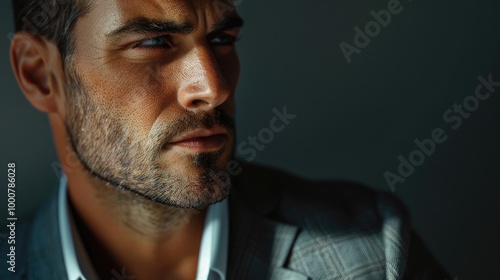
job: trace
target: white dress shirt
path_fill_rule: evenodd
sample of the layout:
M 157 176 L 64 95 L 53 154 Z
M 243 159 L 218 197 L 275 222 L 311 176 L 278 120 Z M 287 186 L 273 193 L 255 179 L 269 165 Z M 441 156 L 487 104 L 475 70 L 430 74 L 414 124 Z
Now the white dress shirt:
M 201 242 L 198 263 L 196 280 L 225 280 L 226 276 L 229 230 L 228 204 L 226 199 L 221 202 L 208 207 Z M 60 181 L 58 203 L 58 216 L 62 249 L 65 266 L 69 280 L 90 280 L 99 279 L 80 237 L 79 233 L 76 227 L 74 219 L 68 207 L 69 201 L 67 195 L 67 177 L 63 175 Z M 115 279 L 137 279 L 127 273 L 126 268 L 122 268 L 111 271 Z

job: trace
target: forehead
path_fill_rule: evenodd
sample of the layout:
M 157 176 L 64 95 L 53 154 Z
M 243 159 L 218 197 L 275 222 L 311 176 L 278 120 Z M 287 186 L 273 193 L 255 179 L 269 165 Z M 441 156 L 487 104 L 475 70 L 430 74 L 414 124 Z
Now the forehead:
M 86 22 L 87 27 L 93 26 L 99 29 L 98 33 L 105 33 L 128 21 L 138 18 L 146 18 L 158 20 L 165 20 L 182 23 L 191 23 L 196 27 L 200 25 L 205 25 L 218 20 L 230 14 L 237 14 L 231 0 L 127 0 L 94 0 L 89 12 L 82 21 Z

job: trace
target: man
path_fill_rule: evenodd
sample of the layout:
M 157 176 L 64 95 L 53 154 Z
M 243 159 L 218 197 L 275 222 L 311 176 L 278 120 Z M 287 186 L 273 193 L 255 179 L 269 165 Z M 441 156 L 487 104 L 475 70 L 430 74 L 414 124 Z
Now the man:
M 58 191 L 37 214 L 33 220 L 17 229 L 15 272 L 4 269 L 0 275 L 9 279 L 387 279 L 443 279 L 447 276 L 411 230 L 404 207 L 392 196 L 346 182 L 307 182 L 275 170 L 240 164 L 232 159 L 235 144 L 234 111 L 234 94 L 239 75 L 238 57 L 234 45 L 243 22 L 230 2 L 219 0 L 153 0 L 135 1 L 113 0 L 13 0 L 17 32 L 12 41 L 11 62 L 20 87 L 31 104 L 48 115 L 64 174 Z M 10 252 L 5 245 L 1 254 Z

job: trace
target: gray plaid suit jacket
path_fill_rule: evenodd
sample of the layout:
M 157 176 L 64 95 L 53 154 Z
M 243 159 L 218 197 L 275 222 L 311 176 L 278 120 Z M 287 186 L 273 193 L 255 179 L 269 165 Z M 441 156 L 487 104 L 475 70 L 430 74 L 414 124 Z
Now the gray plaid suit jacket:
M 374 191 L 350 182 L 309 182 L 275 170 L 249 165 L 243 165 L 243 173 L 233 178 L 233 190 L 230 196 L 230 234 L 227 279 L 286 280 L 327 279 L 452 279 L 439 265 L 411 229 L 407 212 L 402 204 L 393 195 Z M 16 253 L 16 273 L 8 272 L 4 261 L 0 273 L 0 279 L 67 279 L 61 250 L 57 220 L 57 198 L 54 194 L 32 220 L 17 228 Z M 1 242 L 1 256 L 7 255 L 7 243 Z

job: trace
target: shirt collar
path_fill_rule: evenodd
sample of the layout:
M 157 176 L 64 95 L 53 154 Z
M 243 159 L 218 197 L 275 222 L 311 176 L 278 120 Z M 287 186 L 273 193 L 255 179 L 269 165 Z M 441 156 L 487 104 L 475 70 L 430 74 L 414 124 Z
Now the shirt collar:
M 223 201 L 209 206 L 207 210 L 201 242 L 198 263 L 196 280 L 225 280 L 226 278 L 229 230 L 229 219 L 227 198 Z M 69 201 L 67 197 L 67 180 L 64 174 L 60 180 L 58 199 L 58 216 L 61 244 L 66 271 L 69 280 L 88 279 L 98 279 L 95 270 L 92 265 L 80 237 L 73 218 L 69 210 L 68 205 Z
M 206 216 L 203 233 L 201 241 L 196 280 L 225 280 L 227 262 L 229 231 L 228 202 L 226 197 L 222 202 L 209 206 Z

